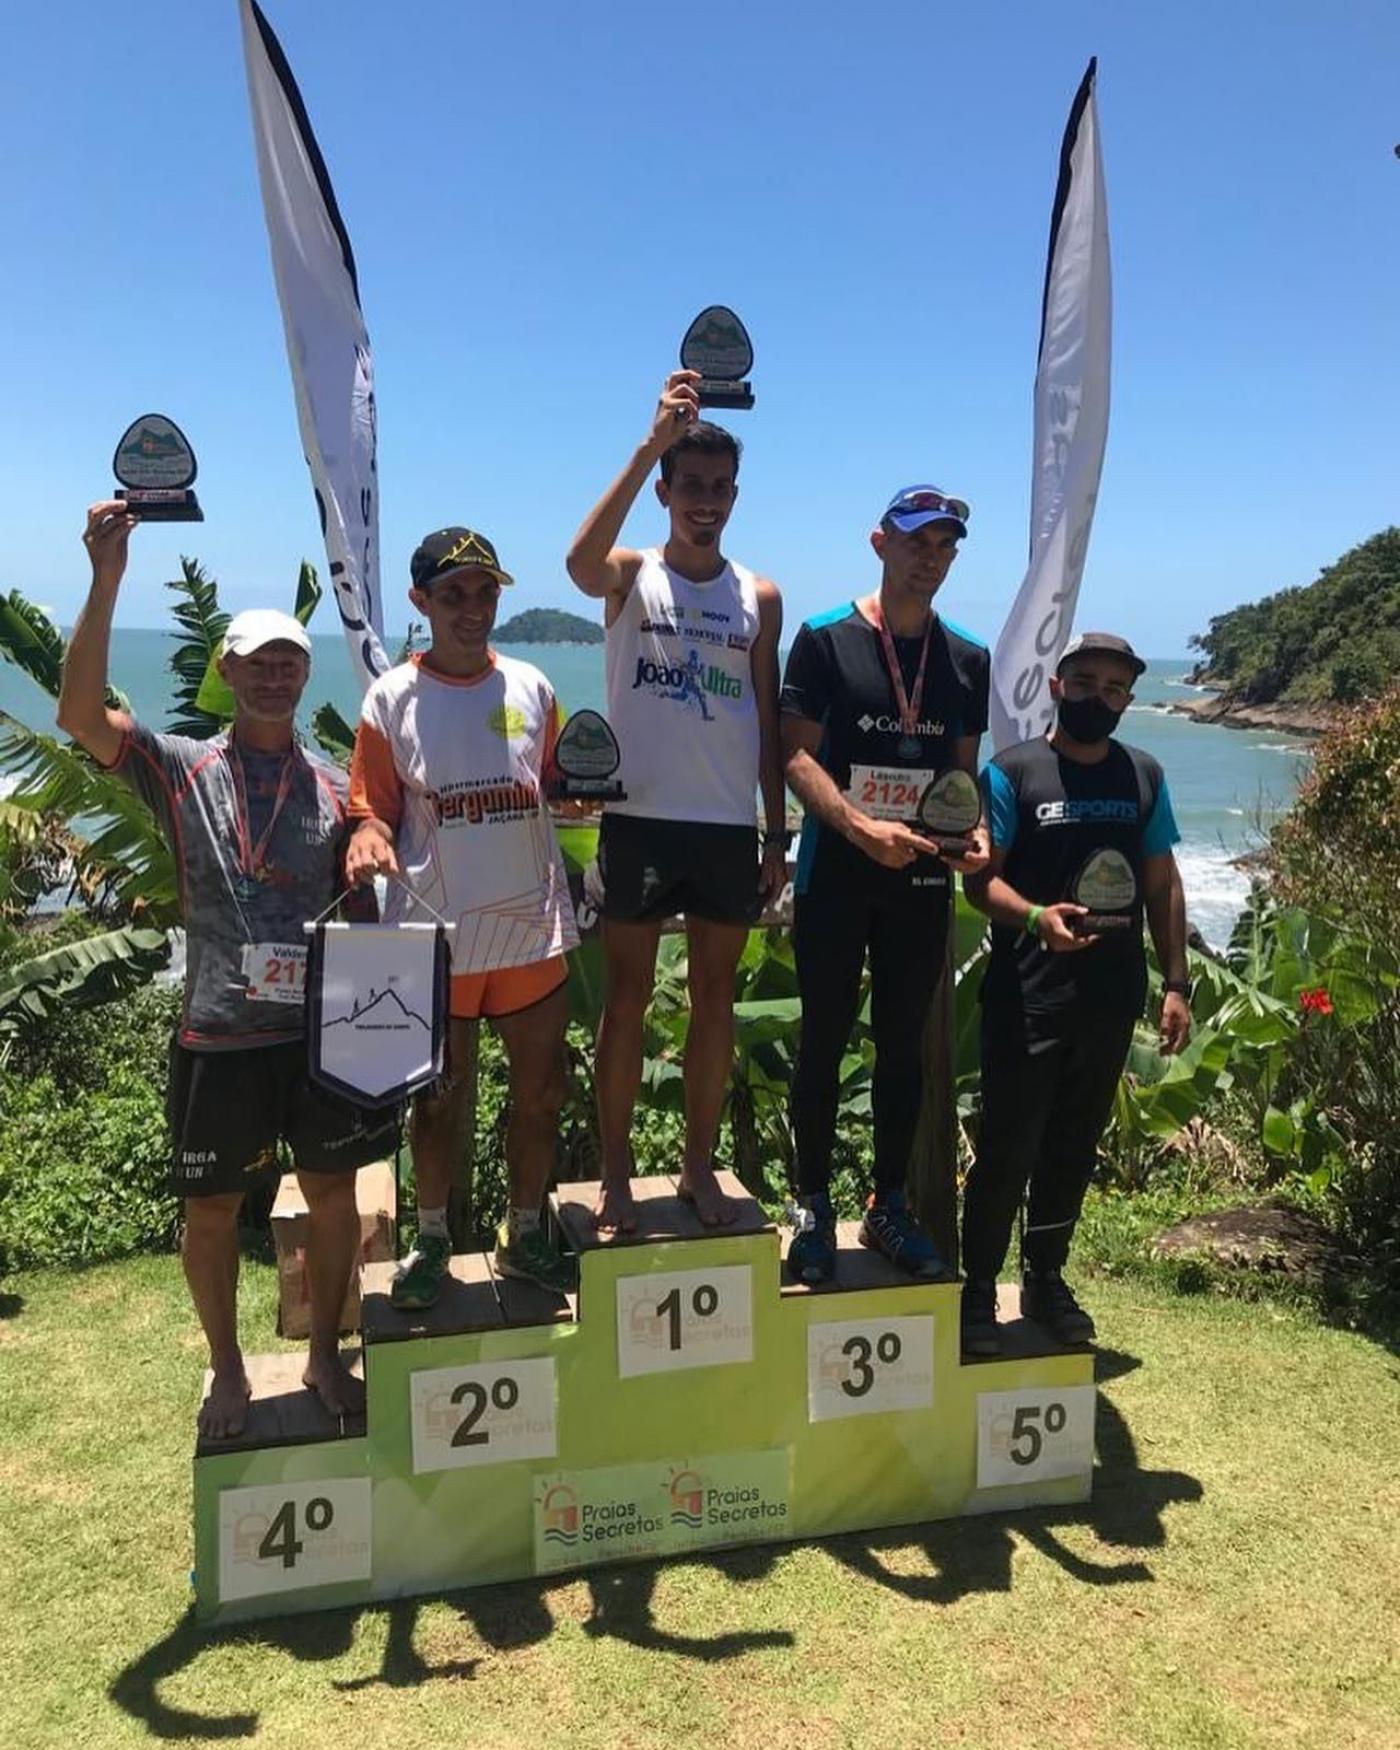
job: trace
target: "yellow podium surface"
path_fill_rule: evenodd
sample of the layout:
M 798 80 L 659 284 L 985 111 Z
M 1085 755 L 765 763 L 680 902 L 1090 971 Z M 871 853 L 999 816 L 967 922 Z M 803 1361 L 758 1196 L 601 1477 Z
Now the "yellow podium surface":
M 1014 1313 L 1013 1291 L 1003 1290 L 1003 1356 L 973 1363 L 958 1354 L 959 1285 L 915 1283 L 857 1244 L 855 1226 L 842 1227 L 836 1280 L 816 1290 L 782 1282 L 778 1236 L 759 1205 L 725 1175 L 739 1214 L 732 1227 L 705 1229 L 666 1176 L 637 1180 L 638 1232 L 602 1242 L 588 1220 L 597 1185 L 561 1185 L 551 1215 L 579 1258 L 578 1293 L 565 1298 L 495 1274 L 489 1253 L 459 1254 L 440 1302 L 426 1313 L 397 1313 L 389 1303 L 390 1263 L 363 1270 L 361 1326 L 368 1413 L 363 1425 L 336 1425 L 300 1383 L 300 1356 L 252 1357 L 253 1398 L 243 1436 L 198 1447 L 194 1463 L 196 1606 L 202 1620 L 222 1623 L 750 1542 L 786 1541 L 942 1517 L 1088 1499 L 1093 1457 L 1094 1394 L 1091 1352 L 1067 1349 Z

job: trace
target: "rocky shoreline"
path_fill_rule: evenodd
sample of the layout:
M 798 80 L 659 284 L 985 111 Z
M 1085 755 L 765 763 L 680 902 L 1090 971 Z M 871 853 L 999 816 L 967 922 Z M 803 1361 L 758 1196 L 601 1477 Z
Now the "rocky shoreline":
M 1343 713 L 1336 707 L 1284 703 L 1251 705 L 1232 701 L 1227 694 L 1209 694 L 1195 699 L 1170 702 L 1165 708 L 1172 713 L 1184 715 L 1200 722 L 1241 729 L 1262 730 L 1312 737 L 1323 735 L 1341 720 Z

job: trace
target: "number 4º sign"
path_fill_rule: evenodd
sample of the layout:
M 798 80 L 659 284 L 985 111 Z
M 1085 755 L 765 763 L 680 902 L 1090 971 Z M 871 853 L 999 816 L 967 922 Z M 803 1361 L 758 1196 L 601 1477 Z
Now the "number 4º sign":
M 336 1478 L 222 1490 L 219 1497 L 219 1602 L 371 1578 L 371 1487 L 368 1478 Z

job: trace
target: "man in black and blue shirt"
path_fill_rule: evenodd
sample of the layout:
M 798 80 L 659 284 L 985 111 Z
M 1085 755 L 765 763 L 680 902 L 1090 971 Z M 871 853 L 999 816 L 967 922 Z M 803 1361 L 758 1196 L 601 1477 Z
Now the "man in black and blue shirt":
M 987 861 L 985 828 L 974 829 L 966 857 L 947 854 L 915 825 L 920 797 L 931 782 L 952 768 L 975 773 L 979 739 L 987 724 L 989 660 L 985 647 L 942 620 L 931 607 L 966 532 L 967 506 L 932 486 L 906 488 L 894 497 L 870 539 L 883 567 L 879 591 L 802 625 L 789 656 L 781 695 L 783 750 L 788 784 L 807 809 L 797 864 L 793 940 L 802 1010 L 801 1036 L 791 1093 L 799 1199 L 808 1216 L 787 1253 L 792 1278 L 814 1284 L 831 1278 L 836 1264 L 835 1222 L 828 1189 L 842 1064 L 858 1009 L 863 966 L 869 953 L 875 1062 L 873 1075 L 874 1185 L 859 1237 L 913 1275 L 937 1280 L 947 1271 L 906 1204 L 904 1186 L 922 1097 L 921 1036 L 930 1001 L 944 967 L 953 870 L 974 871 Z
M 1159 1044 L 1165 1055 L 1182 1050 L 1190 1031 L 1184 895 L 1172 848 L 1179 837 L 1164 776 L 1156 759 L 1112 737 L 1145 665 L 1124 639 L 1106 633 L 1085 633 L 1067 645 L 1050 686 L 1058 710 L 1052 733 L 999 752 L 981 775 L 992 853 L 985 871 L 967 882 L 968 895 L 992 919 L 992 951 L 982 990 L 982 1117 L 978 1152 L 964 1194 L 962 1340 L 967 1354 L 997 1354 L 996 1286 L 1020 1200 L 1030 1186 L 1023 1254 L 1022 1310 L 1068 1344 L 1092 1341 L 1095 1329 L 1061 1275 L 1126 1055 L 1148 992 L 1142 927 L 1145 914 L 1165 976 Z

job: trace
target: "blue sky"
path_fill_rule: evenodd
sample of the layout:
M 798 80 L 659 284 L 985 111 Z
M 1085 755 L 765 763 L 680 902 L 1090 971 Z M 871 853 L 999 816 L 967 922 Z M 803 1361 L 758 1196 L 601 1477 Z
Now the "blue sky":
M 789 625 L 874 581 L 866 534 L 893 489 L 928 478 L 972 501 L 972 532 L 945 592 L 949 616 L 994 639 L 1025 566 L 1034 359 L 1049 209 L 1064 118 L 1088 55 L 1097 53 L 1115 283 L 1114 403 L 1105 473 L 1078 621 L 1121 628 L 1151 654 L 1176 654 L 1212 614 L 1315 572 L 1396 516 L 1400 250 L 1400 11 L 1391 0 L 1154 7 L 1091 3 L 968 5 L 578 4 L 265 0 L 312 113 L 355 247 L 378 380 L 384 593 L 391 628 L 404 624 L 407 556 L 425 529 L 456 520 L 485 529 L 522 583 L 510 606 L 576 605 L 561 560 L 577 521 L 641 435 L 686 323 L 707 302 L 734 304 L 755 338 L 757 410 L 728 416 L 748 447 L 728 549 L 784 586 Z M 169 412 L 197 448 L 205 525 L 139 531 L 118 624 L 164 624 L 161 582 L 192 549 L 220 579 L 229 607 L 289 601 L 300 556 L 324 561 L 300 447 L 255 173 L 235 0 L 145 0 L 137 10 L 69 0 L 25 11 L 7 36 L 0 119 L 7 196 L 5 521 L 0 576 L 71 620 L 86 587 L 81 511 L 110 488 L 115 439 L 139 412 Z M 662 526 L 648 500 L 628 526 L 640 543 Z

